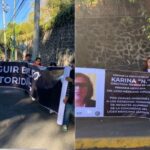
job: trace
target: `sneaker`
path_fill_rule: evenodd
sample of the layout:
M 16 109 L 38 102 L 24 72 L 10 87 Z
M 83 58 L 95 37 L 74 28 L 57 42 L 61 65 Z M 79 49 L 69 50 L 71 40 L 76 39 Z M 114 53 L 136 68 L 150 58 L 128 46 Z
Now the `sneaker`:
M 49 109 L 49 113 L 51 114 L 56 112 L 51 109 Z
M 68 129 L 66 125 L 63 125 L 62 128 L 64 132 L 65 130 L 65 133 Z
M 32 101 L 33 101 L 37 100 L 33 97 L 31 97 Z

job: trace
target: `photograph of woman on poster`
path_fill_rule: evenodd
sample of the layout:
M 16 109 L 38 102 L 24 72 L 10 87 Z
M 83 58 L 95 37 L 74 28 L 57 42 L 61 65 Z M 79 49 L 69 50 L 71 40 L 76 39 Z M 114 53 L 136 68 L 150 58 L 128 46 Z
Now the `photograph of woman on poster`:
M 75 106 L 78 107 L 95 107 L 96 105 L 96 101 L 92 99 L 92 98 L 94 91 L 93 84 L 90 78 L 86 75 L 82 73 L 76 73 L 75 78 Z

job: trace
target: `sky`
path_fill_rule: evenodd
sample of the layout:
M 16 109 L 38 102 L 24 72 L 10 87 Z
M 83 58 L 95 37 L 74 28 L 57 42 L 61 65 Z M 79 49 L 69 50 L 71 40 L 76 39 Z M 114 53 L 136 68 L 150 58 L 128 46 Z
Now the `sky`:
M 16 17 L 15 20 L 16 23 L 20 23 L 25 22 L 28 18 L 29 13 L 33 11 L 34 9 L 32 5 L 34 1 L 34 0 L 15 0 L 16 2 L 16 10 L 17 10 L 22 1 L 23 1 L 23 3 L 20 9 L 19 8 L 19 12 L 18 12 Z M 14 0 L 4 0 L 7 5 L 8 3 L 9 8 L 8 12 L 6 14 L 6 25 L 11 21 L 13 21 L 12 16 L 13 16 L 14 4 Z M 3 25 L 2 12 L 2 0 L 0 0 L 0 19 L 1 17 L 0 24 L 0 29 L 3 29 Z

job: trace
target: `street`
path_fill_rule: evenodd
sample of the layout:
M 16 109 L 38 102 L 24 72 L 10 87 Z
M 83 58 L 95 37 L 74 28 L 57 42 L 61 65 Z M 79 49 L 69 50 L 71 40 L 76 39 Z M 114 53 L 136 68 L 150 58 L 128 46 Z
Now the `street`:
M 74 125 L 71 125 L 68 132 L 63 132 L 61 128 L 56 122 L 57 118 L 57 114 L 51 114 L 37 102 L 36 101 L 32 101 L 30 97 L 23 91 L 18 89 L 6 88 L 0 88 L 0 147 L 3 148 L 40 148 L 50 150 L 73 150 L 74 148 L 74 136 L 75 134 Z

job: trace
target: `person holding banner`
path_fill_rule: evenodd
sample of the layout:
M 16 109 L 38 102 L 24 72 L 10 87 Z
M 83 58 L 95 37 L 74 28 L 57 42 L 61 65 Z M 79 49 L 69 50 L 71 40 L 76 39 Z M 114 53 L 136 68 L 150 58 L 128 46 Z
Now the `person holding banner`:
M 33 80 L 31 90 L 30 94 L 31 92 L 31 97 L 32 101 L 36 101 L 34 100 L 38 99 L 37 87 L 36 83 L 37 85 L 37 81 L 36 81 L 38 78 L 39 77 L 40 77 L 39 73 L 35 73 L 37 74 L 33 73 L 37 76 L 37 77 L 37 79 Z M 35 62 L 32 64 L 35 66 L 41 66 L 41 58 L 40 57 L 36 57 Z
M 30 53 L 27 53 L 25 56 L 25 62 L 30 63 L 32 63 L 32 58 L 31 60 L 32 56 Z
M 36 66 L 41 66 L 41 58 L 40 57 L 36 57 L 35 62 L 32 64 Z
M 76 73 L 75 78 L 75 106 L 78 107 L 95 107 L 96 105 L 96 104 L 95 100 L 93 100 L 91 99 L 93 95 L 93 85 L 89 77 L 86 75 L 82 73 Z
M 150 74 L 150 57 L 148 57 L 145 62 L 145 65 L 143 70 L 146 72 L 149 72 Z
M 74 116 L 74 83 L 75 69 L 74 70 L 75 66 L 75 60 L 73 59 L 71 63 L 72 70 L 70 72 L 70 76 L 65 79 L 68 81 L 68 86 L 65 98 L 64 97 L 65 109 L 63 123 L 63 127 L 62 125 L 63 131 L 67 131 L 68 130 L 68 126 L 70 121 L 70 115 Z

